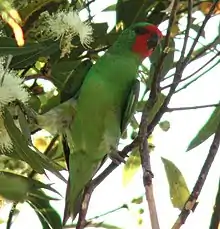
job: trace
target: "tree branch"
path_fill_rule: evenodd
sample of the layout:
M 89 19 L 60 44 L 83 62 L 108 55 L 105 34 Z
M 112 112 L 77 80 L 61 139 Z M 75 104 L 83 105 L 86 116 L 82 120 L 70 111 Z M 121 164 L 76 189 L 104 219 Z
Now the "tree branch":
M 88 184 L 85 188 L 83 196 L 83 200 L 82 202 L 76 229 L 81 229 L 85 226 L 86 222 L 85 218 L 87 213 L 91 196 L 96 187 L 113 171 L 118 167 L 118 164 L 112 162 L 102 173 L 88 183 Z M 134 139 L 133 142 L 123 148 L 123 150 L 119 152 L 120 156 L 124 158 L 126 157 L 128 153 L 138 146 L 139 142 L 139 138 L 138 137 Z
M 188 64 L 193 62 L 193 61 L 198 59 L 204 56 L 202 55 L 207 52 L 205 51 L 208 51 L 209 49 L 211 53 L 211 51 L 210 49 L 212 48 L 219 43 L 219 36 L 217 36 L 212 42 L 202 48 L 199 48 L 201 49 L 195 51 L 196 53 L 194 54 L 193 52 L 193 56 L 190 59 L 188 63 Z M 174 76 L 176 74 L 174 73 L 170 75 L 161 80 L 162 81 L 164 81 Z M 175 61 L 172 68 L 175 68 L 176 66 L 176 64 Z M 160 89 L 162 90 L 165 88 L 163 87 Z M 209 54 L 208 52 L 207 54 Z M 214 54 L 214 51 L 213 52 Z
M 212 216 L 210 225 L 209 229 L 217 229 L 219 227 L 220 219 L 220 179 L 219 181 L 219 185 L 217 193 L 215 202 L 214 206 L 214 210 Z
M 180 88 L 175 91 L 175 93 L 177 93 L 184 89 L 185 89 L 200 78 L 216 66 L 220 63 L 220 60 L 218 61 L 210 67 L 205 71 L 193 79 L 189 82 L 184 85 Z
M 166 50 L 169 45 L 171 30 L 175 20 L 177 9 L 178 3 L 179 5 L 179 0 L 175 0 L 172 9 L 171 13 L 168 27 L 167 32 L 164 43 L 163 50 L 162 54 L 161 54 L 156 67 L 154 68 L 156 69 L 154 73 L 152 82 L 151 89 L 148 101 L 146 102 L 143 110 L 142 115 L 138 136 L 139 142 L 140 140 L 139 148 L 141 160 L 141 163 L 143 171 L 143 182 L 145 190 L 146 199 L 148 203 L 148 206 L 150 214 L 151 224 L 153 229 L 158 229 L 160 228 L 157 214 L 155 202 L 153 192 L 153 186 L 152 182 L 153 174 L 151 170 L 151 167 L 149 151 L 148 142 L 147 140 L 149 135 L 148 132 L 148 123 L 147 119 L 149 111 L 151 110 L 156 102 L 157 98 L 157 94 L 159 89 L 159 85 L 161 77 L 161 72 L 164 60 L 167 55 L 167 51 Z
M 141 160 L 141 163 L 143 171 L 143 182 L 145 190 L 146 199 L 148 203 L 148 206 L 150 214 L 151 223 L 152 229 L 158 229 L 160 228 L 157 214 L 155 202 L 153 192 L 153 186 L 152 182 L 153 174 L 151 168 L 150 158 L 148 142 L 148 128 L 147 117 L 149 109 L 149 108 L 146 103 L 143 111 L 141 121 L 139 132 L 140 143 L 139 148 Z
M 199 72 L 200 71 L 214 60 L 216 60 L 214 59 L 220 55 L 220 51 L 208 61 L 198 69 L 194 72 L 188 76 L 182 79 L 178 82 L 179 83 L 183 82 L 189 79 Z M 177 83 L 175 82 L 173 82 L 173 83 L 165 86 L 160 89 L 163 90 L 170 87 L 170 86 L 174 83 Z
M 199 39 L 207 23 L 210 18 L 212 13 L 213 13 L 216 6 L 219 1 L 220 0 L 215 0 L 209 11 L 204 20 L 201 26 L 193 43 L 184 61 L 184 64 L 187 65 L 187 64 L 190 59 L 192 54 Z
M 177 9 L 177 5 L 178 7 L 179 0 L 175 0 L 173 6 L 171 13 L 168 27 L 166 35 L 164 42 L 164 46 L 163 47 L 162 52 L 155 68 L 156 69 L 154 73 L 152 82 L 151 87 L 150 95 L 149 96 L 149 100 L 150 100 L 154 103 L 156 99 L 157 93 L 159 89 L 159 85 L 161 77 L 161 73 L 163 65 L 164 60 L 168 53 L 167 49 L 168 49 L 170 40 L 171 30 L 175 20 Z
M 220 106 L 220 104 L 218 103 L 216 104 L 211 104 L 205 105 L 193 106 L 183 107 L 171 108 L 167 108 L 167 112 L 179 111 L 188 110 L 199 109 L 203 108 L 216 107 Z
M 193 0 L 188 0 L 188 7 L 187 22 L 187 26 L 185 32 L 183 47 L 181 53 L 180 61 L 184 59 L 186 49 L 189 37 L 189 33 L 191 26 L 192 22 L 192 18 L 191 16 L 192 14 Z
M 220 124 L 219 122 L 217 130 L 214 137 L 213 141 L 210 147 L 209 152 L 202 168 L 196 183 L 191 194 L 190 195 L 183 208 L 178 218 L 172 228 L 173 229 L 179 229 L 185 222 L 187 218 L 191 211 L 194 211 L 196 206 L 197 206 L 197 202 L 196 202 L 205 182 L 206 179 L 209 171 L 216 155 L 219 147 L 220 141 Z
M 182 74 L 189 61 L 191 57 L 192 52 L 193 52 L 196 45 L 200 36 L 201 36 L 203 30 L 213 11 L 217 2 L 216 0 L 209 12 L 206 16 L 202 25 L 199 30 L 197 35 L 190 49 L 190 50 L 185 58 L 183 53 L 185 52 L 184 47 L 181 52 L 181 56 L 177 63 L 176 67 L 176 71 L 174 75 L 173 82 L 170 88 L 170 90 L 168 94 L 160 108 L 156 114 L 154 118 L 151 122 L 148 127 L 148 134 L 150 135 L 152 132 L 154 128 L 160 120 L 164 113 L 166 112 L 167 108 L 168 105 L 178 85 L 180 80 L 181 80 Z M 188 23 L 190 23 L 190 20 L 188 20 L 187 27 L 189 29 Z M 185 41 L 186 43 L 186 38 Z

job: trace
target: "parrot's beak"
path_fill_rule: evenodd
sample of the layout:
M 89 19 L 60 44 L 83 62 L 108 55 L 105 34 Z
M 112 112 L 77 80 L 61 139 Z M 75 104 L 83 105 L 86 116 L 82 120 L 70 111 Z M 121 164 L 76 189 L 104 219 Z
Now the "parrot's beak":
M 148 39 L 147 44 L 148 49 L 153 49 L 153 51 L 158 44 L 160 40 L 160 37 L 156 34 L 154 34 Z

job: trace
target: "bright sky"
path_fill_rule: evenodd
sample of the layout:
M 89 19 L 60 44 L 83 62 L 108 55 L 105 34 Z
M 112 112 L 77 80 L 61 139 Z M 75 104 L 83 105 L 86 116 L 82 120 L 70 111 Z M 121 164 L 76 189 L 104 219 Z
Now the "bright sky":
M 190 141 L 205 122 L 213 110 L 212 108 L 202 109 L 169 113 L 164 116 L 163 120 L 169 120 L 172 126 L 168 132 L 163 132 L 157 127 L 153 136 L 156 147 L 151 156 L 153 171 L 155 177 L 153 181 L 154 187 L 155 197 L 161 229 L 171 228 L 179 214 L 179 210 L 173 208 L 169 198 L 169 191 L 167 182 L 160 156 L 162 156 L 173 161 L 179 168 L 183 174 L 191 191 L 206 157 L 212 140 L 212 137 L 202 145 L 191 151 L 185 152 Z M 97 188 L 93 195 L 89 210 L 88 217 L 92 217 L 106 212 L 116 208 L 125 203 L 129 203 L 134 197 L 138 197 L 144 193 L 142 182 L 142 171 L 138 172 L 134 179 L 126 188 L 122 186 L 122 174 L 123 166 L 120 166 Z M 187 89 L 175 95 L 171 102 L 170 107 L 175 107 L 199 105 L 215 103 L 219 101 L 220 95 L 219 87 L 220 83 L 219 72 L 220 68 L 216 67 L 195 83 Z M 218 163 L 220 160 L 220 155 L 218 154 L 213 164 L 199 199 L 199 204 L 194 213 L 189 216 L 186 223 L 182 228 L 189 229 L 194 228 L 207 229 L 209 224 L 218 184 L 220 171 Z M 146 210 L 142 217 L 144 221 L 142 226 L 138 227 L 137 224 L 139 206 L 131 205 L 131 213 L 126 210 L 121 210 L 102 218 L 106 223 L 110 223 L 125 229 L 144 228 L 150 228 L 150 221 L 146 201 L 140 206 Z M 11 229 L 40 229 L 41 226 L 36 215 L 28 205 L 23 205 L 22 210 Z M 206 29 L 206 38 L 200 41 L 204 43 L 210 42 L 216 37 L 220 20 L 220 15 L 210 20 Z M 107 20 L 111 27 L 115 24 L 115 13 L 101 13 L 93 19 L 96 21 L 103 21 Z M 51 183 L 55 183 L 54 187 L 64 196 L 66 187 L 64 183 L 51 175 Z M 93 6 L 92 11 L 96 14 L 107 5 L 114 1 L 104 1 L 98 0 Z M 63 216 L 64 200 L 59 201 L 53 201 L 53 204 L 61 215 Z M 194 65 L 190 65 L 184 73 L 184 77 L 201 66 L 199 60 Z M 9 205 L 4 211 L 0 212 L 2 218 L 6 218 L 9 209 Z M 0 229 L 5 228 L 5 224 L 0 224 Z M 177 42 L 177 47 L 180 47 L 181 43 Z M 203 58 L 202 61 L 210 58 L 211 54 L 208 58 Z M 161 29 L 164 29 L 166 25 L 162 25 Z

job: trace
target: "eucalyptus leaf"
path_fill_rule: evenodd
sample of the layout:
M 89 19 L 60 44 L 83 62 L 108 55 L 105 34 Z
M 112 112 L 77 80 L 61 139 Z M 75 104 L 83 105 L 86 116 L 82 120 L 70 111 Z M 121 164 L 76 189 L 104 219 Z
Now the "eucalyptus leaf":
M 156 1 L 150 0 L 141 0 L 137 1 L 131 0 L 118 0 L 116 6 L 116 23 L 123 22 L 125 27 L 127 28 L 128 27 L 133 23 L 137 22 L 138 21 L 144 21 L 146 17 L 148 11 L 150 11 L 157 3 Z
M 174 61 L 175 43 L 173 39 L 171 37 L 169 44 L 169 50 L 164 60 L 161 71 L 160 79 L 163 79 L 169 71 L 173 68 L 174 64 L 173 65 Z M 161 48 L 162 48 L 164 44 L 164 40 L 162 40 L 160 45 L 157 46 L 155 50 L 149 58 L 151 62 L 150 75 L 150 80 L 151 82 L 154 75 L 155 70 L 158 70 L 154 68 L 157 64 L 161 54 Z
M 47 40 L 46 41 L 40 42 L 36 44 L 30 44 L 30 47 L 32 47 L 31 51 L 30 51 L 27 53 L 22 53 L 18 56 L 14 55 L 14 56 L 10 65 L 10 68 L 16 69 L 20 69 L 24 68 L 33 64 L 41 57 L 47 57 L 59 51 L 59 41 Z
M 164 166 L 168 181 L 169 184 L 170 196 L 171 201 L 174 207 L 180 209 L 180 211 L 183 207 L 190 194 L 189 190 L 184 177 L 183 176 L 181 172 L 176 166 L 174 163 L 169 160 L 162 157 L 161 158 L 164 165 Z
M 35 191 L 40 189 L 43 188 L 59 194 L 58 192 L 49 185 L 47 185 L 39 181 L 16 174 L 4 171 L 0 171 L 0 185 L 1 183 L 0 190 L 0 195 L 9 200 L 22 202 L 28 199 L 29 197 L 34 195 Z
M 7 109 L 5 109 L 4 118 L 4 124 L 10 137 L 12 140 L 15 151 L 20 159 L 25 161 L 26 162 L 37 172 L 41 174 L 45 173 L 45 169 L 49 170 L 50 171 L 65 182 L 66 182 L 65 178 L 59 173 L 60 166 L 52 161 L 45 155 L 41 153 L 35 148 L 35 151 L 30 148 L 28 143 L 24 136 L 16 126 L 10 113 Z
M 166 97 L 164 94 L 161 93 L 157 95 L 156 101 L 151 110 L 149 111 L 148 115 L 147 119 L 148 117 L 148 123 L 150 123 L 153 119 L 159 110 L 164 101 Z M 148 103 L 148 101 L 139 101 L 137 106 L 137 110 L 138 112 L 142 112 L 142 111 L 144 107 L 146 102 Z
M 49 200 L 53 199 L 52 198 L 47 196 L 44 192 L 40 190 L 36 190 L 34 195 L 29 198 L 28 202 L 33 209 L 34 209 L 40 220 L 43 228 L 46 229 L 62 229 L 62 224 L 61 219 L 59 215 L 55 210 L 50 204 Z M 38 196 L 40 197 L 42 198 L 38 198 Z
M 210 136 L 214 134 L 217 129 L 218 123 L 219 125 L 220 117 L 220 107 L 216 107 L 215 109 L 207 121 L 202 127 L 193 139 L 192 139 L 187 148 L 187 152 L 188 151 L 198 146 L 208 139 Z
M 0 37 L 0 56 L 11 55 L 16 56 L 20 56 L 25 54 L 29 54 L 40 50 L 43 47 L 38 43 L 28 43 L 23 46 L 19 47 L 16 42 L 13 38 L 5 37 Z

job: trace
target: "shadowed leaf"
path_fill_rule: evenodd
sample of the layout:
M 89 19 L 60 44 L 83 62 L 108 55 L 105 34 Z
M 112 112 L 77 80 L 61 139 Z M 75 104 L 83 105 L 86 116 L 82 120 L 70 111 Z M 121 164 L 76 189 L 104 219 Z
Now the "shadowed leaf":
M 35 190 L 35 195 L 30 197 L 28 201 L 28 202 L 35 211 L 39 218 L 39 219 L 41 222 L 43 229 L 61 229 L 62 227 L 61 219 L 59 215 L 52 206 L 51 206 L 49 201 L 54 198 L 52 198 L 46 195 L 43 191 L 39 190 Z
M 204 125 L 199 131 L 196 135 L 191 141 L 188 147 L 187 146 L 187 151 L 188 151 L 198 146 L 208 139 L 212 134 L 214 134 L 217 128 L 220 118 L 220 107 L 217 107 L 213 112 L 207 121 Z
M 51 187 L 39 181 L 9 172 L 1 171 L 0 172 L 0 184 L 1 182 L 0 191 L 0 195 L 9 200 L 22 202 L 28 199 L 29 199 L 30 196 L 34 195 L 35 191 L 42 188 L 47 189 L 56 193 L 59 194 L 56 190 Z
M 28 143 L 25 137 L 16 126 L 12 117 L 10 113 L 7 109 L 5 109 L 4 120 L 4 124 L 13 143 L 13 145 L 15 149 L 14 153 L 17 153 L 18 158 L 26 162 L 37 172 L 41 174 L 45 173 L 45 169 L 49 170 L 62 180 L 66 182 L 65 178 L 62 176 L 58 170 L 60 169 L 60 166 L 52 161 L 43 154 L 41 153 L 36 149 L 35 148 L 36 152 L 30 148 Z

